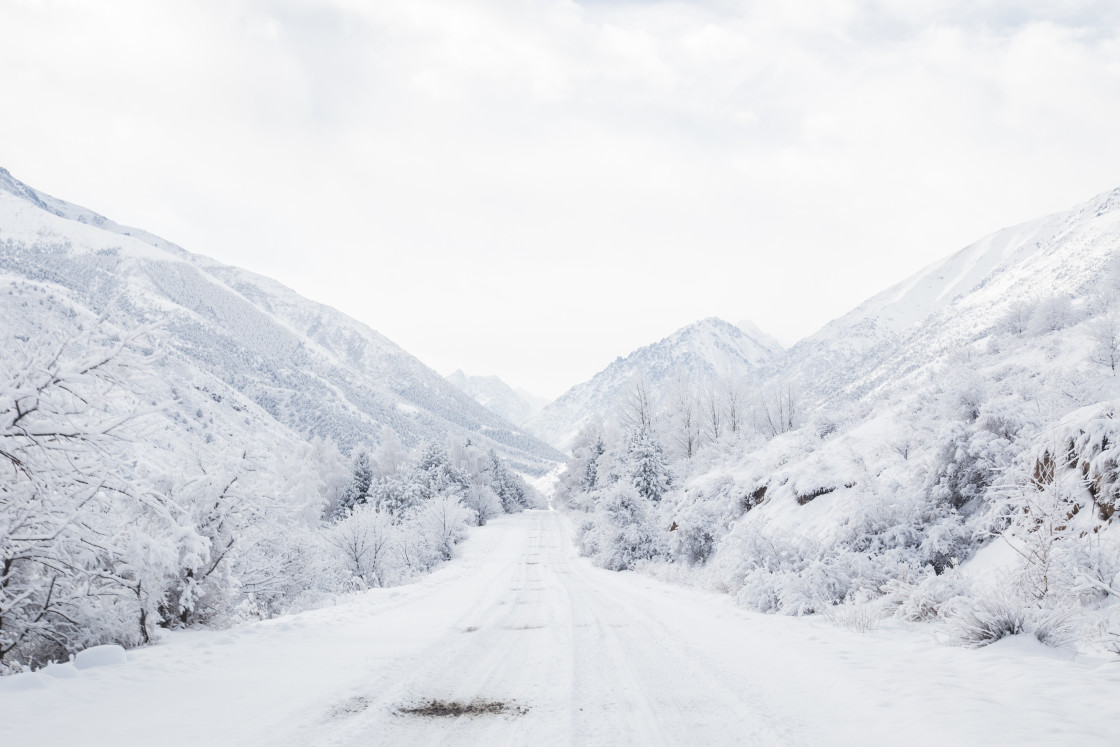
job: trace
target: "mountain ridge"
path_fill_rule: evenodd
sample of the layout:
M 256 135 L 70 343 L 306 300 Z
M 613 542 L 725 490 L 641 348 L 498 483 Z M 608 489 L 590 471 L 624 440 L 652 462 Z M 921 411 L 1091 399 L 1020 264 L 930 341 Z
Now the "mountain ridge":
M 499 377 L 494 375 L 486 376 L 469 375 L 459 369 L 444 377 L 457 388 L 484 406 L 515 425 L 521 426 L 540 411 L 546 401 L 522 390 L 513 388 Z
M 368 326 L 324 304 L 303 297 L 277 281 L 187 251 L 152 234 L 115 223 L 98 214 L 33 189 L 3 170 L 0 174 L 0 269 L 23 279 L 48 281 L 124 327 L 163 322 L 176 352 L 242 392 L 281 423 L 306 437 L 316 435 L 333 439 L 345 450 L 373 445 L 382 424 L 393 428 L 407 446 L 452 434 L 489 443 L 527 472 L 540 472 L 559 456 L 550 447 L 473 401 L 403 349 Z
M 664 338 L 619 357 L 587 381 L 574 386 L 551 403 L 526 424 L 527 428 L 558 448 L 566 448 L 581 428 L 596 419 L 610 415 L 627 393 L 636 375 L 644 376 L 648 385 L 656 389 L 678 375 L 693 379 L 695 383 L 710 382 L 724 376 L 744 376 L 781 354 L 781 346 L 770 338 L 764 341 L 757 340 L 738 326 L 716 317 L 709 317 L 682 327 Z

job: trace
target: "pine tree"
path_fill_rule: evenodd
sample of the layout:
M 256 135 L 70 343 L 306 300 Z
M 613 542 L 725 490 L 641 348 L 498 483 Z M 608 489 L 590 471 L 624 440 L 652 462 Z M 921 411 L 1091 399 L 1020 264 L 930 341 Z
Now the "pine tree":
M 671 475 L 668 463 L 663 453 L 661 446 L 649 428 L 639 426 L 630 431 L 627 446 L 626 461 L 631 482 L 643 498 L 655 502 L 659 501 L 671 485 Z
M 527 500 L 524 486 L 516 476 L 510 472 L 492 448 L 489 453 L 489 470 L 491 477 L 491 486 L 500 499 L 503 509 L 507 513 L 516 513 L 527 507 Z
M 423 499 L 429 499 L 445 490 L 466 491 L 470 485 L 470 480 L 466 473 L 452 464 L 448 451 L 445 447 L 432 441 L 423 447 L 413 471 L 412 482 L 419 486 Z
M 584 492 L 589 492 L 595 489 L 598 483 L 598 463 L 599 459 L 605 452 L 605 447 L 601 435 L 590 451 L 580 489 Z
M 341 519 L 348 515 L 356 505 L 365 505 L 369 499 L 374 476 L 372 463 L 368 452 L 360 449 L 355 455 L 352 468 L 352 478 L 340 497 L 334 513 L 334 519 Z

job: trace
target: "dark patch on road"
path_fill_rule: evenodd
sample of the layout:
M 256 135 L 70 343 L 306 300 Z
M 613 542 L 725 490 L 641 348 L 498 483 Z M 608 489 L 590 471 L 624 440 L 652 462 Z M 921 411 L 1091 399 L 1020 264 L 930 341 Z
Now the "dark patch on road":
M 328 716 L 333 719 L 344 718 L 364 711 L 369 705 L 369 701 L 366 697 L 360 696 L 354 696 L 333 707 L 329 712 Z
M 470 633 L 478 631 L 480 629 L 476 626 L 469 626 L 465 628 L 464 628 L 462 632 L 466 633 Z
M 526 714 L 529 709 L 514 702 L 490 701 L 477 699 L 469 702 L 447 701 L 432 699 L 417 704 L 398 707 L 397 712 L 402 715 L 432 718 L 448 717 L 455 718 L 466 716 L 495 715 L 506 715 L 521 716 Z

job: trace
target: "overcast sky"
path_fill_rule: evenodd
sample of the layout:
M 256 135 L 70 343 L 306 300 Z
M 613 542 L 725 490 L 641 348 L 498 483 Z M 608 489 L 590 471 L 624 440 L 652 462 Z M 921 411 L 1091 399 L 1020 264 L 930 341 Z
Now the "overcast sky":
M 90 0 L 1 0 L 0 5 L 0 164 L 34 187 L 161 235 L 189 249 L 269 276 L 370 324 L 443 374 L 460 367 L 553 397 L 622 355 L 703 317 L 749 318 L 788 345 L 876 292 L 999 227 L 1070 207 L 1120 183 L 1120 4 L 1114 0 L 808 1 L 787 2 L 572 0 Z

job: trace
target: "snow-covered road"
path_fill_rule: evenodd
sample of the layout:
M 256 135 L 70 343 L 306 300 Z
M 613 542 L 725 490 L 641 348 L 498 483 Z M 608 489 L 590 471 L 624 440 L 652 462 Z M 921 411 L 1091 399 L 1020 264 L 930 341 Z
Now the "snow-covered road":
M 6 745 L 168 745 L 625 744 L 931 744 L 1116 744 L 1115 717 L 1120 696 L 1120 664 L 1073 660 L 1024 639 L 1008 640 L 978 652 L 938 646 L 921 627 L 853 633 L 817 620 L 768 617 L 735 609 L 727 597 L 671 586 L 645 577 L 598 570 L 574 555 L 568 522 L 558 512 L 538 511 L 500 519 L 472 534 L 458 559 L 417 584 L 354 596 L 337 606 L 220 632 L 177 633 L 156 647 L 129 652 L 127 663 L 83 669 L 67 664 L 0 682 L 0 742 Z M 428 715 L 434 709 L 474 706 L 483 713 Z

